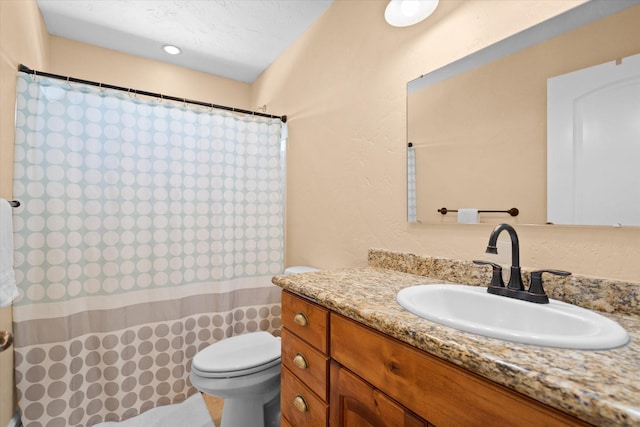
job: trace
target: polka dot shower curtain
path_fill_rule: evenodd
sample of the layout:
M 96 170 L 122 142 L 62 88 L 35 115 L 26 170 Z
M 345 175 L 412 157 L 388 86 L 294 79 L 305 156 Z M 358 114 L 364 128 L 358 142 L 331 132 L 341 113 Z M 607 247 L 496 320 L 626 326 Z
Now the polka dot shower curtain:
M 283 270 L 284 126 L 280 120 L 188 108 L 183 105 L 139 99 L 122 92 L 18 73 L 17 98 L 14 197 L 22 203 L 14 212 L 15 268 L 20 294 L 14 305 L 15 363 L 19 405 L 25 426 L 81 426 L 129 418 L 152 407 L 179 402 L 196 392 L 188 379 L 192 358 L 203 346 L 234 335 L 263 329 L 279 335 L 280 293 L 269 279 Z

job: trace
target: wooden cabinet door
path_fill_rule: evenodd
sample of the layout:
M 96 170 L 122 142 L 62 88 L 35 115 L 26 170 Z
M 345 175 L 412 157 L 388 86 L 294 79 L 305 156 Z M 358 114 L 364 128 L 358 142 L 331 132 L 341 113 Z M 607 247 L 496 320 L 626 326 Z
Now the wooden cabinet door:
M 374 388 L 337 363 L 331 362 L 330 425 L 338 427 L 427 427 L 427 423 L 421 420 L 378 390 Z

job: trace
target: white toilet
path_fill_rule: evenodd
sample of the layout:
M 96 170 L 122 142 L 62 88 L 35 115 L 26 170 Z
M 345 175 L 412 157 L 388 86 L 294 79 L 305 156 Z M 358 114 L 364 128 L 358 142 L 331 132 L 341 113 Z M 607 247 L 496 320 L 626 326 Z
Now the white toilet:
M 210 345 L 196 354 L 192 362 L 190 377 L 191 382 L 199 391 L 225 399 L 220 427 L 278 427 L 280 423 L 280 390 L 281 352 L 280 339 L 267 332 L 261 331 L 231 337 Z M 285 274 L 319 271 L 313 267 L 298 266 L 285 269 Z

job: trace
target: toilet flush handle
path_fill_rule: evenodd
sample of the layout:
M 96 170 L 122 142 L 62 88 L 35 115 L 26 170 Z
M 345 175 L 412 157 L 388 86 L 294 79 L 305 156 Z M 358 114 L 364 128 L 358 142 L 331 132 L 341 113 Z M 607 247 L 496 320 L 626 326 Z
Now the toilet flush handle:
M 298 324 L 300 326 L 307 327 L 309 323 L 307 316 L 302 312 L 297 312 L 293 319 L 294 323 Z

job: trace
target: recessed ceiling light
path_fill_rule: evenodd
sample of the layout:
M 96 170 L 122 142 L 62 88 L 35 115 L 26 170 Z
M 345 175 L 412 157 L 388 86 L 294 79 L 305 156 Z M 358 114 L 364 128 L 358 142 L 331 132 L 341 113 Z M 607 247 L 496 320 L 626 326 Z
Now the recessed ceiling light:
M 438 5 L 439 0 L 391 0 L 387 6 L 385 12 L 385 19 L 391 26 L 402 27 L 413 25 L 425 19 L 434 12 Z
M 178 47 L 171 45 L 165 45 L 164 47 L 163 45 L 163 50 L 167 53 L 171 55 L 177 55 L 181 53 L 181 51 Z

